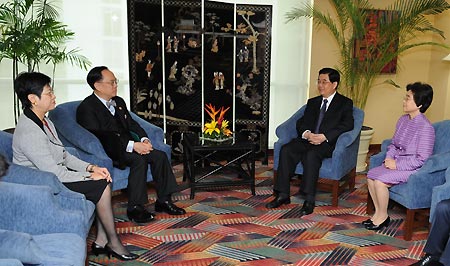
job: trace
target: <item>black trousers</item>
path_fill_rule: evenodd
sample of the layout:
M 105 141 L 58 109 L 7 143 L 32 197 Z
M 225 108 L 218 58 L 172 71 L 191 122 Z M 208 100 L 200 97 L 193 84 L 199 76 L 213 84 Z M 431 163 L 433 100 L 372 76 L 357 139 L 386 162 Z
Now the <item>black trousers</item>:
M 295 170 L 298 163 L 301 162 L 304 170 L 300 190 L 306 194 L 306 199 L 310 201 L 315 201 L 316 185 L 318 178 L 319 172 L 323 159 L 331 157 L 334 147 L 330 146 L 327 141 L 319 145 L 313 145 L 306 141 L 300 138 L 296 138 L 281 147 L 276 181 L 274 186 L 274 190 L 280 193 L 290 195 L 290 178 L 295 175 Z
M 446 265 L 450 265 L 450 198 L 449 200 L 445 200 L 438 203 L 435 212 L 434 220 L 433 220 L 430 232 L 428 237 L 427 242 L 424 248 L 424 252 L 438 258 L 440 258 L 440 262 Z
M 151 170 L 157 193 L 158 199 L 168 200 L 171 194 L 177 191 L 177 185 L 175 177 L 173 173 L 171 164 L 168 159 L 166 154 L 164 152 L 155 149 L 146 155 L 140 155 L 135 152 L 125 154 L 126 165 L 130 167 L 130 173 L 128 179 L 128 206 L 131 207 L 137 205 L 142 205 L 148 203 L 147 188 L 147 173 L 149 164 L 150 164 Z

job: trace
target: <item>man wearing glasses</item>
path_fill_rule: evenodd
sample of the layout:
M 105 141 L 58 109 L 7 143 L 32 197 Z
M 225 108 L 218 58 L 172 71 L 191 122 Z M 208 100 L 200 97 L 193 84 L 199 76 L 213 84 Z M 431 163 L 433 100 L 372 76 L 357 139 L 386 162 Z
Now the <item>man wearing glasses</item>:
M 295 173 L 296 165 L 301 161 L 304 169 L 300 190 L 300 194 L 304 196 L 305 200 L 303 206 L 300 211 L 300 215 L 307 215 L 313 212 L 315 205 L 316 184 L 318 179 L 319 172 L 323 159 L 331 157 L 338 138 L 342 133 L 353 129 L 354 124 L 353 113 L 353 104 L 352 100 L 336 92 L 340 81 L 340 76 L 337 70 L 330 68 L 324 68 L 319 71 L 317 83 L 318 91 L 320 95 L 308 100 L 304 114 L 296 123 L 297 137 L 281 147 L 279 161 L 274 187 L 275 198 L 265 206 L 268 208 L 277 208 L 284 204 L 290 204 L 290 179 Z
M 87 82 L 94 92 L 82 101 L 77 110 L 77 122 L 98 137 L 108 156 L 113 160 L 114 166 L 123 169 L 127 166 L 131 167 L 128 179 L 128 202 L 127 215 L 130 220 L 137 223 L 146 223 L 154 219 L 154 215 L 143 207 L 148 201 L 146 181 L 147 177 L 148 165 L 150 164 L 151 170 L 156 186 L 158 200 L 155 204 L 155 211 L 175 215 L 185 214 L 185 210 L 176 206 L 171 199 L 171 194 L 177 191 L 177 185 L 170 162 L 164 152 L 154 149 L 146 133 L 130 115 L 124 100 L 116 94 L 118 81 L 113 73 L 105 65 L 92 68 L 87 76 Z

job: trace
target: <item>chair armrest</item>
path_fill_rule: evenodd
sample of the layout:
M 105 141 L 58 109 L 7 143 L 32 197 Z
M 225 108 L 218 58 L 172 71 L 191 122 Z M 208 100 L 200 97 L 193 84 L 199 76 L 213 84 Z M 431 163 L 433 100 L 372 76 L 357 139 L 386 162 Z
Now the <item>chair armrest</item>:
M 50 187 L 53 194 L 57 194 L 64 190 L 67 190 L 69 194 L 70 192 L 79 194 L 71 191 L 64 186 L 55 175 L 49 172 L 42 171 L 12 163 L 9 167 L 7 174 L 1 178 L 1 181 L 12 183 L 22 184 L 27 185 L 39 185 L 46 186 Z
M 369 170 L 375 167 L 376 167 L 380 166 L 383 162 L 386 156 L 387 151 L 387 147 L 390 145 L 391 141 L 391 139 L 387 139 L 383 141 L 381 146 L 381 150 L 379 153 L 375 154 L 370 157 Z
M 284 122 L 277 127 L 275 132 L 277 137 L 278 137 L 278 141 L 277 142 L 282 145 L 287 143 L 294 138 L 296 138 L 298 135 L 296 127 L 296 123 L 298 119 L 299 119 L 303 116 L 306 105 L 305 105 L 298 110 L 289 118 Z
M 165 143 L 164 142 L 164 132 L 160 127 L 156 126 L 145 120 L 140 117 L 134 113 L 130 111 L 130 113 L 133 119 L 134 120 L 144 129 L 152 144 L 154 148 L 163 151 L 167 154 L 169 161 L 171 161 L 171 147 Z
M 52 193 L 50 187 L 18 184 L 4 182 L 0 182 L 0 213 L 3 213 L 0 217 L 0 228 L 13 231 L 17 231 L 31 234 L 64 233 L 76 233 L 84 239 L 87 235 L 85 220 L 81 211 L 68 210 L 61 207 L 58 203 L 57 196 Z
M 434 187 L 432 193 L 432 198 L 430 210 L 430 214 L 429 221 L 432 222 L 434 218 L 435 210 L 436 207 L 439 202 L 445 200 L 450 199 L 450 168 L 447 168 L 446 172 L 445 170 L 445 175 L 446 181 L 444 184 L 437 186 Z
M 430 211 L 430 215 L 429 219 L 430 223 L 432 223 L 434 218 L 435 210 L 436 207 L 439 202 L 445 200 L 450 199 L 450 183 L 447 182 L 442 185 L 434 187 L 432 193 L 432 197 Z
M 56 199 L 63 208 L 82 212 L 85 216 L 87 221 L 91 220 L 92 210 L 96 208 L 93 203 L 87 200 L 84 195 L 73 191 L 64 186 L 55 175 L 49 172 L 42 171 L 19 165 L 15 164 L 11 164 L 7 174 L 0 181 L 11 183 L 27 185 L 47 186 L 53 195 L 59 195 Z
M 421 171 L 425 171 L 429 173 L 435 173 L 433 172 L 443 171 L 447 169 L 449 165 L 450 159 L 450 152 L 443 152 L 445 153 L 434 154 L 427 159 L 424 164 L 421 168 Z

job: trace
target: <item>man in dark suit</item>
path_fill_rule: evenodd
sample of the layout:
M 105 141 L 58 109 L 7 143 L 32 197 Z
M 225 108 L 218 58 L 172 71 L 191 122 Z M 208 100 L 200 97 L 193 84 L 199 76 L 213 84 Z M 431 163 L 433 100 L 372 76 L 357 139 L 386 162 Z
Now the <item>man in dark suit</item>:
M 420 260 L 411 266 L 435 266 L 450 265 L 450 199 L 441 201 L 437 204 L 430 231 L 426 244 L 423 251 L 427 254 Z
M 277 174 L 275 180 L 274 190 L 275 198 L 265 206 L 268 208 L 276 208 L 282 205 L 290 203 L 290 179 L 294 174 L 296 166 L 301 161 L 304 169 L 301 185 L 300 192 L 305 198 L 305 201 L 301 210 L 301 215 L 306 215 L 312 213 L 315 206 L 316 183 L 317 183 L 319 172 L 323 159 L 331 157 L 338 138 L 342 133 L 353 129 L 354 124 L 353 113 L 353 102 L 348 98 L 336 92 L 340 81 L 340 76 L 337 70 L 330 68 L 324 68 L 319 71 L 317 85 L 320 96 L 309 99 L 303 116 L 297 121 L 296 128 L 299 136 L 283 146 L 280 151 L 279 165 Z
M 123 169 L 127 166 L 131 167 L 128 179 L 128 202 L 127 215 L 130 220 L 137 223 L 145 223 L 154 219 L 154 215 L 143 207 L 148 202 L 146 181 L 147 177 L 148 163 L 150 165 L 153 177 L 156 184 L 157 195 L 158 199 L 155 204 L 155 211 L 178 215 L 185 214 L 185 210 L 174 205 L 171 199 L 171 194 L 177 191 L 177 185 L 170 162 L 164 152 L 154 149 L 146 133 L 131 116 L 123 99 L 117 95 L 117 80 L 113 73 L 105 65 L 91 69 L 87 76 L 87 82 L 93 90 L 93 94 L 84 99 L 77 109 L 77 122 L 98 137 L 109 157 L 113 160 L 114 166 Z

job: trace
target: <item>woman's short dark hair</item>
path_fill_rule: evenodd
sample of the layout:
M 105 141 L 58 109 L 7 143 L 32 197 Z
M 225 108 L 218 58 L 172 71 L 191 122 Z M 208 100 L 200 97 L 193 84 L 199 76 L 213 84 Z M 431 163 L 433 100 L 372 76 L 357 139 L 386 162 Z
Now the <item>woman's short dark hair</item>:
M 338 87 L 340 82 L 340 75 L 338 71 L 332 68 L 323 68 L 319 71 L 319 75 L 322 74 L 328 74 L 328 75 L 330 82 L 337 82 L 336 91 Z
M 408 84 L 406 87 L 406 91 L 410 91 L 413 93 L 413 97 L 416 104 L 416 106 L 421 106 L 420 108 L 420 112 L 423 113 L 428 109 L 432 102 L 433 98 L 433 89 L 429 84 L 418 82 L 414 82 L 416 83 Z
M 92 89 L 95 90 L 95 88 L 94 84 L 99 81 L 103 79 L 103 77 L 101 71 L 109 69 L 105 66 L 97 66 L 90 70 L 86 78 L 87 82 Z
M 28 98 L 28 95 L 33 94 L 40 98 L 43 91 L 43 89 L 46 85 L 50 85 L 51 81 L 50 77 L 44 74 L 37 72 L 23 72 L 18 75 L 14 81 L 14 90 L 22 104 L 23 109 L 31 107 L 32 104 Z

